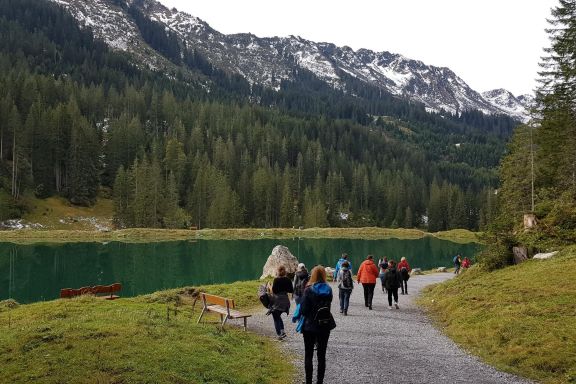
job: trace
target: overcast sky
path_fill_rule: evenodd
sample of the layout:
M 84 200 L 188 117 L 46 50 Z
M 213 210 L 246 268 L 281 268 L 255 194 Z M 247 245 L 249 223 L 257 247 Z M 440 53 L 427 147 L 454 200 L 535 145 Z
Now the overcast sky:
M 351 1 L 305 0 L 280 1 L 268 0 L 159 0 L 167 6 L 174 7 L 200 18 L 224 34 L 250 32 L 260 37 L 296 35 L 317 42 L 330 42 L 340 46 L 346 45 L 356 50 L 360 48 L 397 53 L 430 65 L 449 67 L 474 89 L 480 92 L 497 88 L 505 88 L 516 95 L 533 92 L 543 46 L 548 46 L 548 37 L 544 30 L 548 26 L 546 19 L 550 17 L 550 9 L 558 5 L 558 0 L 355 0 Z

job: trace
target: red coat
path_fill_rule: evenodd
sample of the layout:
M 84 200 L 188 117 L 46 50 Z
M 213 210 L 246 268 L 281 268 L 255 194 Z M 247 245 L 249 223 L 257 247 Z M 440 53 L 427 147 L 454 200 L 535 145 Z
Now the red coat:
M 400 271 L 403 269 L 401 268 L 406 268 L 409 273 L 411 270 L 411 269 L 407 261 L 405 259 L 404 261 L 400 261 L 397 265 L 397 270 Z
M 368 259 L 361 264 L 358 270 L 357 277 L 358 282 L 362 283 L 375 284 L 378 277 L 379 273 L 378 269 L 372 260 Z

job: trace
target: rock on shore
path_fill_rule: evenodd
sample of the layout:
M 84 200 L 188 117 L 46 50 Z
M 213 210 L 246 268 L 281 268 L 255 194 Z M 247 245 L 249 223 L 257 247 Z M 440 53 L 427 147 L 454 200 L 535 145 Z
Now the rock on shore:
M 286 246 L 278 245 L 272 250 L 271 254 L 268 258 L 263 268 L 263 272 L 260 279 L 264 279 L 271 276 L 275 278 L 277 270 L 280 265 L 284 265 L 289 275 L 293 274 L 296 272 L 299 261 L 289 250 Z

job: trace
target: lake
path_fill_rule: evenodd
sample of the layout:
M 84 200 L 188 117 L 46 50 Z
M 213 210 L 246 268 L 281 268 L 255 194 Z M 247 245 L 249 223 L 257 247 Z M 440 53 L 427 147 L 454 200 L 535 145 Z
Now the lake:
M 342 252 L 347 252 L 355 270 L 368 254 L 373 254 L 376 260 L 384 255 L 397 261 L 404 255 L 412 267 L 427 269 L 452 265 L 452 257 L 458 253 L 471 258 L 482 246 L 478 244 L 459 244 L 430 237 L 420 239 L 394 239 L 372 240 L 346 239 L 272 239 L 250 240 L 210 240 L 134 243 L 113 242 L 105 243 L 47 243 L 27 245 L 0 243 L 0 300 L 12 298 L 21 303 L 57 299 L 61 288 L 79 288 L 85 286 L 120 282 L 124 285 L 120 296 L 133 296 L 163 289 L 206 284 L 258 279 L 262 272 L 262 268 L 275 245 L 286 245 L 294 255 L 309 268 L 316 264 L 334 266 Z

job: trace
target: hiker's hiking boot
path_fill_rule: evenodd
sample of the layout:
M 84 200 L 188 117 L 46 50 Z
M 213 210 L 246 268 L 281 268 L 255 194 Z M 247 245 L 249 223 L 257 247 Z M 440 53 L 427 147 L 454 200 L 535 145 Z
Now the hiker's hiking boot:
M 285 332 L 283 330 L 279 336 L 278 335 L 278 340 L 282 340 L 286 338 L 287 336 Z
M 399 309 L 399 307 L 398 303 L 395 303 L 395 308 L 398 309 Z
M 389 306 L 389 310 L 392 310 L 394 308 L 391 306 Z

